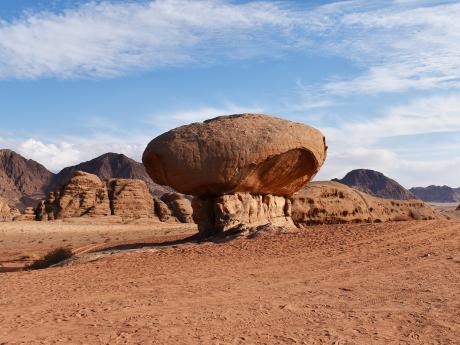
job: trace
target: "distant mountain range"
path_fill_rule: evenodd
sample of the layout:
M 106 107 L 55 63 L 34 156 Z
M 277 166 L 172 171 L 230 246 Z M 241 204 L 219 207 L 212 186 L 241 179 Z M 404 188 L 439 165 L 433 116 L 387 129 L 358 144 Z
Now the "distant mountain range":
M 407 200 L 417 198 L 413 194 L 394 180 L 377 171 L 365 169 L 357 169 L 350 172 L 342 179 L 333 179 L 333 180 L 371 195 L 388 199 Z
M 419 187 L 411 188 L 410 190 L 414 195 L 423 200 L 429 202 L 449 203 L 453 203 L 460 202 L 460 188 L 454 188 L 446 186 L 436 186 L 432 185 L 427 187 Z
M 32 160 L 28 160 L 13 151 L 3 148 L 0 152 L 0 196 L 5 198 L 9 202 L 10 206 L 16 207 L 22 210 L 26 207 L 30 206 L 35 207 L 38 201 L 44 198 L 48 192 L 58 190 L 69 180 L 75 170 L 79 170 L 94 174 L 105 180 L 112 178 L 134 178 L 144 180 L 147 184 L 152 195 L 160 195 L 173 190 L 168 187 L 162 186 L 154 183 L 146 173 L 142 164 L 131 159 L 122 154 L 111 153 L 107 153 L 89 161 L 81 163 L 77 165 L 65 168 L 56 174 L 52 173 L 42 165 Z
M 10 206 L 16 207 L 22 210 L 26 207 L 31 206 L 35 207 L 38 202 L 45 197 L 48 192 L 59 190 L 70 178 L 75 171 L 79 170 L 97 175 L 104 180 L 112 178 L 132 178 L 144 180 L 153 195 L 161 195 L 172 190 L 171 188 L 154 183 L 147 174 L 142 164 L 122 154 L 108 153 L 102 155 L 89 161 L 65 168 L 55 175 L 43 166 L 35 161 L 26 159 L 13 151 L 6 149 L 0 149 L 0 197 L 4 197 L 9 202 Z M 333 180 L 375 196 L 391 199 L 407 200 L 416 198 L 431 202 L 460 202 L 460 188 L 454 188 L 443 186 L 416 187 L 408 190 L 392 179 L 379 172 L 365 169 L 358 169 L 350 172 L 342 179 Z

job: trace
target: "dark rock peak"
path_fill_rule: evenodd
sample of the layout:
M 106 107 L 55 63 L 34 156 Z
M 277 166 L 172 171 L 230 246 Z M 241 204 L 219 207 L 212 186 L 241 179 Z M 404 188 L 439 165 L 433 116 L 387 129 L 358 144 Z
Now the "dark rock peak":
M 342 179 L 334 179 L 332 180 L 354 188 L 366 193 L 376 196 L 389 199 L 406 200 L 417 198 L 414 195 L 394 180 L 377 171 L 366 169 L 357 169 L 351 171 Z

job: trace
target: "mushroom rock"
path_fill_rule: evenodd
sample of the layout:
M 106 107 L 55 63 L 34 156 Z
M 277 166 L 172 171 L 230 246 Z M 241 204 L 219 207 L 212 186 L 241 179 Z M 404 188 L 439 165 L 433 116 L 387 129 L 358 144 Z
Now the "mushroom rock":
M 156 183 L 170 186 L 180 193 L 192 195 L 196 197 L 192 202 L 194 219 L 202 235 L 208 235 L 224 232 L 231 226 L 243 225 L 272 224 L 281 219 L 287 220 L 287 225 L 291 224 L 289 213 L 279 214 L 279 210 L 287 211 L 288 198 L 313 178 L 317 173 L 324 162 L 327 149 L 324 136 L 317 130 L 309 126 L 262 114 L 240 114 L 219 117 L 199 123 L 195 123 L 177 128 L 158 136 L 149 143 L 143 155 L 143 162 L 149 175 Z M 270 202 L 272 197 L 278 201 L 274 204 Z M 280 202 L 276 197 L 281 197 L 284 201 Z

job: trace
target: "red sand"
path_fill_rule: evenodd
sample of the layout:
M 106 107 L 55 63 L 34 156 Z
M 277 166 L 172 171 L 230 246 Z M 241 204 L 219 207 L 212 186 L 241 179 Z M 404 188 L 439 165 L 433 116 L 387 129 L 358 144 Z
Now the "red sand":
M 0 344 L 342 344 L 460 344 L 460 221 L 421 221 L 363 225 L 316 226 L 292 234 L 266 235 L 252 239 L 239 239 L 223 243 L 187 244 L 169 248 L 120 251 L 103 256 L 98 261 L 36 271 L 6 273 L 0 274 Z

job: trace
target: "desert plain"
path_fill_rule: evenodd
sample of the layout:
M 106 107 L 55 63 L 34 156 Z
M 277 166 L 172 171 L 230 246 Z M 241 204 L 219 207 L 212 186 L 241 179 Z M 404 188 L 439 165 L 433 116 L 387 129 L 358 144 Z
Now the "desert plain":
M 460 339 L 460 220 L 436 220 L 363 224 L 318 225 L 279 233 L 259 233 L 253 237 L 245 237 L 222 241 L 196 241 L 192 236 L 198 232 L 194 224 L 147 223 L 130 225 L 54 222 L 14 222 L 1 224 L 0 323 L 0 344 L 312 344 L 458 344 Z M 79 254 L 72 260 L 59 266 L 40 270 L 19 270 L 22 266 L 58 246 L 69 246 Z

